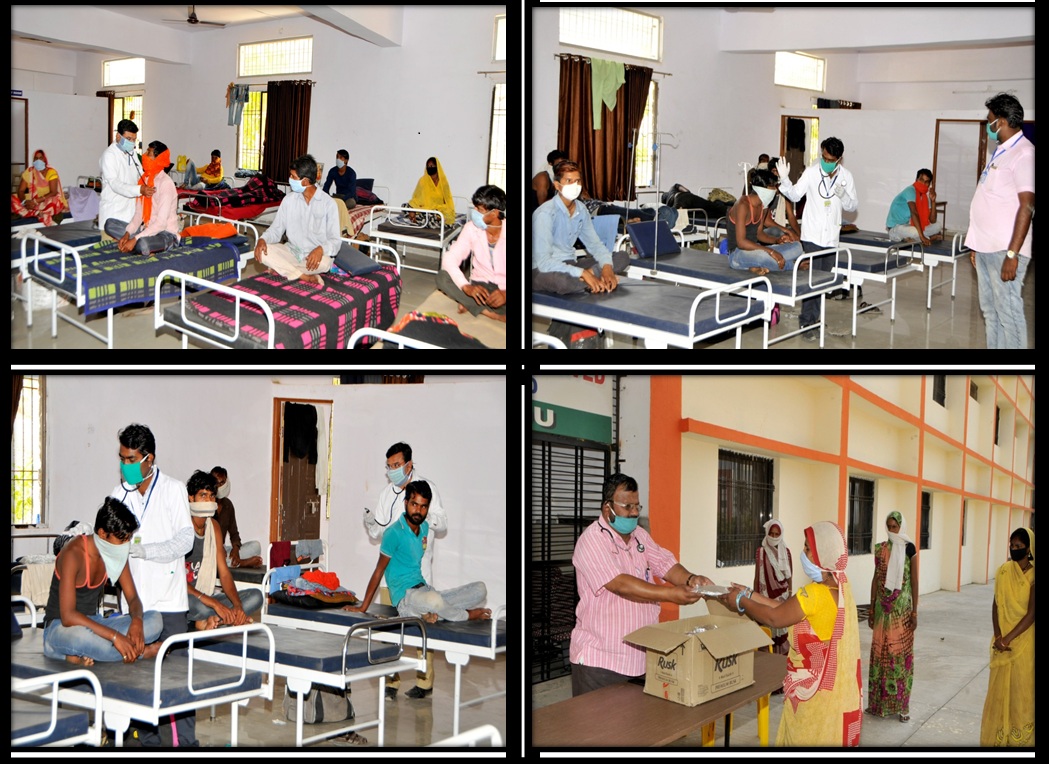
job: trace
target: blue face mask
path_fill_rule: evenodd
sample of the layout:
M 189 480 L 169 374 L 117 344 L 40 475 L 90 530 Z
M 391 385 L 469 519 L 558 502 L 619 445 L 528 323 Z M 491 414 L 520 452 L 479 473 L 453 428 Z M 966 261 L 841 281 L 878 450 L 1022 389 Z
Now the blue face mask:
M 625 535 L 633 532 L 638 525 L 639 517 L 624 517 L 618 516 L 613 513 L 609 520 L 609 525 L 616 531 Z
M 135 144 L 131 141 L 125 138 L 121 138 L 121 140 L 118 147 L 126 153 L 131 154 L 134 148 Z
M 994 141 L 998 142 L 998 131 L 991 131 L 991 125 L 994 124 L 996 125 L 1000 120 L 1000 118 L 986 125 L 986 131 L 989 138 Z
M 838 161 L 831 162 L 821 159 L 821 166 L 824 172 L 828 175 L 832 174 L 836 169 L 838 165 Z
M 809 559 L 803 551 L 801 559 L 803 570 L 807 576 L 815 582 L 823 582 L 823 571 L 813 563 Z
M 341 159 L 337 159 L 337 167 L 340 169 L 344 167 L 345 167 L 346 163 L 342 160 Z
M 148 477 L 152 474 L 152 467 L 148 475 L 143 475 L 142 470 L 142 461 L 135 463 L 121 463 L 120 466 L 123 480 L 132 486 L 136 486 L 143 482 Z
M 44 161 L 38 159 L 33 162 L 34 168 L 38 171 L 42 172 L 46 167 L 46 165 Z
M 470 212 L 471 221 L 474 225 L 485 231 L 488 227 L 484 220 L 484 215 L 475 209 L 471 209 Z
M 387 475 L 391 483 L 397 486 L 399 486 L 405 482 L 408 474 L 406 471 L 407 467 L 407 464 L 392 470 L 387 470 Z
M 305 188 L 301 180 L 297 179 L 289 178 L 289 183 L 292 191 L 298 193 L 304 193 Z

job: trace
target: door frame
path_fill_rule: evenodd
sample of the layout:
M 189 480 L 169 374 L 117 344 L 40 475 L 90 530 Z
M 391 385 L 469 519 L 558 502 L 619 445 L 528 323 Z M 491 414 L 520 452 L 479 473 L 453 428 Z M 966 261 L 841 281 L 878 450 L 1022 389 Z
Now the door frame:
M 314 399 L 274 397 L 273 402 L 271 440 L 271 489 L 270 512 L 270 542 L 280 539 L 280 499 L 283 456 L 283 428 L 282 411 L 284 403 L 301 403 L 318 406 L 326 406 L 330 409 L 327 430 L 329 442 L 325 450 L 329 463 L 331 456 L 331 420 L 333 416 L 334 404 L 333 399 Z M 326 466 L 327 480 L 330 487 L 331 475 Z M 325 502 L 326 514 L 330 513 L 327 500 Z

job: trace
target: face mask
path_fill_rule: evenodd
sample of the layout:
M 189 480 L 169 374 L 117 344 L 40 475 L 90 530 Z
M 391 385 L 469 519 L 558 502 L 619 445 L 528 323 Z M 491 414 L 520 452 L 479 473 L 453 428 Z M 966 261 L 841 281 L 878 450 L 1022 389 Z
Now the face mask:
M 821 159 L 821 166 L 825 174 L 829 175 L 833 173 L 836 169 L 838 165 L 838 161 L 831 162 Z
M 563 197 L 569 201 L 573 201 L 580 196 L 582 188 L 580 183 L 571 183 L 573 184 L 563 185 L 560 192 Z
M 124 481 L 133 486 L 137 486 L 153 474 L 152 466 L 148 475 L 142 475 L 141 469 L 142 461 L 137 463 L 120 463 L 121 471 Z
M 766 538 L 770 545 L 774 547 L 778 547 L 782 539 L 782 536 L 775 537 L 767 536 Z
M 815 582 L 822 582 L 823 578 L 823 571 L 808 559 L 807 555 L 803 551 L 801 559 L 803 570 L 807 576 Z
M 622 534 L 628 534 L 634 531 L 638 525 L 639 517 L 630 517 L 632 518 L 618 516 L 613 513 L 610 517 L 609 524 L 613 529 Z
M 126 138 L 122 138 L 119 144 L 119 148 L 126 153 L 131 154 L 134 148 L 134 143 Z
M 775 196 L 776 191 L 774 189 L 760 188 L 753 188 L 752 190 L 758 195 L 762 202 L 762 207 L 767 207 Z
M 111 582 L 117 582 L 127 562 L 130 549 L 130 543 L 116 544 L 102 540 L 96 532 L 94 536 L 95 543 L 103 559 L 108 576 Z
M 217 509 L 217 502 L 189 502 L 192 517 L 213 517 Z
M 434 166 L 427 166 L 426 170 L 428 175 L 433 176 L 437 175 L 437 168 Z
M 216 494 L 218 499 L 224 499 L 228 497 L 230 492 L 230 480 L 227 478 L 226 482 L 222 486 L 218 487 L 217 493 Z
M 405 482 L 407 477 L 406 469 L 407 464 L 392 470 L 387 470 L 387 476 L 394 485 L 399 486 Z
M 302 180 L 289 178 L 289 183 L 292 191 L 298 193 L 304 193 L 305 189 Z
M 341 169 L 341 168 L 345 167 L 346 163 L 342 160 L 341 159 L 337 159 L 337 167 Z
M 991 129 L 991 125 L 994 124 L 996 125 L 1000 120 L 1000 118 L 986 125 L 986 131 L 988 136 L 991 140 L 998 141 L 998 130 L 992 131 Z
M 36 170 L 41 172 L 47 167 L 44 161 L 38 159 L 33 162 L 33 165 Z
M 475 209 L 471 209 L 470 214 L 471 220 L 475 226 L 483 230 L 487 229 L 487 225 L 484 220 L 484 215 Z
M 1026 558 L 1028 554 L 1028 550 L 1025 547 L 1020 549 L 1011 549 L 1010 554 L 1013 561 L 1020 562 Z

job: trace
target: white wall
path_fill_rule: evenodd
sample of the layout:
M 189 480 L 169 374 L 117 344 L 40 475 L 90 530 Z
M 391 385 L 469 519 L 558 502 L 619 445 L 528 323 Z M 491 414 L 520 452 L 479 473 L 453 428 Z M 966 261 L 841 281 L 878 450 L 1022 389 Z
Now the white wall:
M 196 470 L 221 465 L 228 469 L 242 540 L 269 541 L 273 398 L 332 401 L 333 425 L 331 520 L 322 520 L 321 535 L 329 542 L 330 566 L 346 587 L 363 593 L 378 556 L 378 548 L 365 534 L 361 517 L 364 507 L 373 505 L 385 481 L 383 469 L 386 448 L 399 441 L 410 443 L 419 473 L 436 483 L 449 518 L 449 532 L 435 543 L 435 584 L 443 589 L 480 579 L 488 585 L 490 607 L 506 603 L 506 384 L 503 376 L 478 377 L 434 384 L 331 386 L 330 377 L 208 376 L 51 376 L 46 378 L 46 500 L 48 528 L 60 531 L 74 519 L 93 523 L 97 509 L 119 480 L 117 432 L 131 422 L 149 425 L 157 441 L 157 467 L 184 481 Z M 50 548 L 50 539 L 13 539 L 12 556 L 41 553 Z

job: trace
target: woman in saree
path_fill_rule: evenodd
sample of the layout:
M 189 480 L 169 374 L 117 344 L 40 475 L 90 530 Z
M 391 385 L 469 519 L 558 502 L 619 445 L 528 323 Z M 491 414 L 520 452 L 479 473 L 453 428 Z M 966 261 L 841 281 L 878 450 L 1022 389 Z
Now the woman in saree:
M 862 693 L 860 647 L 856 608 L 849 581 L 845 573 L 848 557 L 844 534 L 837 524 L 825 520 L 806 528 L 802 568 L 813 581 L 798 590 L 794 596 L 782 602 L 772 600 L 736 584 L 721 599 L 722 603 L 770 627 L 789 627 L 789 650 L 784 688 L 784 704 L 776 740 L 776 746 L 811 747 L 818 746 L 855 747 L 859 744 L 862 721 Z
M 918 560 L 912 539 L 906 534 L 902 514 L 895 511 L 887 516 L 888 541 L 877 544 L 874 551 L 875 571 L 871 587 L 871 605 L 868 623 L 873 632 L 869 667 L 868 700 L 867 713 L 882 717 L 898 715 L 901 722 L 909 721 L 909 702 L 913 679 L 914 632 L 917 625 L 918 599 Z
M 34 216 L 46 226 L 54 225 L 54 216 L 68 211 L 68 203 L 64 194 L 57 171 L 49 165 L 46 155 L 43 150 L 38 149 L 34 154 L 34 162 L 21 174 L 21 180 L 17 193 L 12 195 L 11 207 L 13 212 L 21 217 Z
M 1034 657 L 1035 645 L 1034 531 L 1028 528 L 1018 528 L 1010 537 L 1010 559 L 998 569 L 995 580 L 995 594 L 992 606 L 992 622 L 994 633 L 990 663 L 990 679 L 981 724 L 981 746 L 1012 746 L 1035 747 Z
M 446 224 L 452 224 L 455 220 L 455 206 L 448 182 L 439 160 L 435 157 L 431 157 L 426 160 L 426 172 L 418 181 L 410 201 L 405 206 L 417 209 L 435 210 L 441 213 Z M 410 213 L 409 217 L 415 222 L 415 213 Z
M 753 590 L 771 600 L 786 601 L 792 595 L 792 557 L 783 537 L 783 528 L 780 520 L 772 519 L 764 524 L 765 536 L 756 553 L 755 574 Z M 788 630 L 784 628 L 771 628 L 774 652 L 784 655 L 788 655 Z

